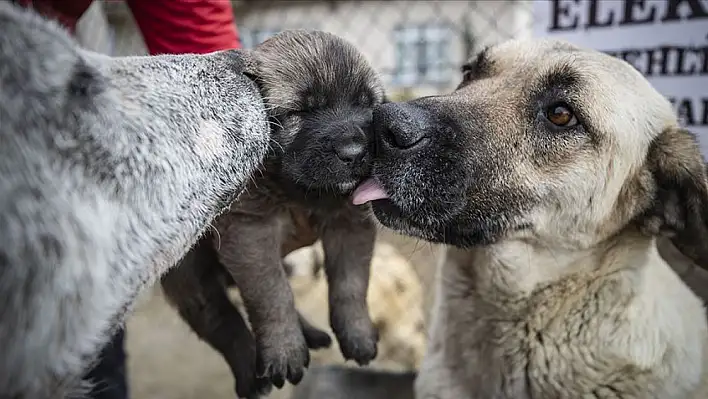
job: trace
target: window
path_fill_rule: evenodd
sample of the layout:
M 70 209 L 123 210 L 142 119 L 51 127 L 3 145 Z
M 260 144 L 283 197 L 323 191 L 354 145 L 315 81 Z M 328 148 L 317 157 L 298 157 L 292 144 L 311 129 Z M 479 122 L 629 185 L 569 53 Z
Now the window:
M 394 29 L 395 57 L 394 85 L 407 86 L 421 83 L 446 84 L 450 76 L 448 72 L 449 62 L 450 31 L 447 27 L 439 25 L 416 25 L 412 26 L 398 27 Z
M 239 28 L 239 32 L 242 45 L 243 48 L 247 49 L 251 49 L 264 41 L 270 37 L 282 31 L 278 29 L 257 29 Z

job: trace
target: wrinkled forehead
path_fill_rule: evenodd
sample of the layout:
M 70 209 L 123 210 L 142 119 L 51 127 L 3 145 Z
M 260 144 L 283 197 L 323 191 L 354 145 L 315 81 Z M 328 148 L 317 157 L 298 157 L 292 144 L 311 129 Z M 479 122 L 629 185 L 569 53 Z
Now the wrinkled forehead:
M 564 41 L 544 39 L 518 40 L 510 41 L 488 48 L 478 56 L 486 60 L 494 72 L 501 74 L 517 74 L 529 77 L 544 77 L 550 74 L 562 72 L 567 75 L 572 74 L 576 79 L 577 83 L 587 82 L 596 86 L 600 89 L 605 87 L 634 86 L 645 94 L 652 94 L 654 90 L 640 73 L 628 63 L 599 51 L 580 47 Z
M 509 41 L 486 49 L 470 61 L 466 68 L 471 69 L 473 74 L 495 80 L 498 91 L 507 90 L 516 91 L 516 98 L 523 102 L 534 101 L 533 96 L 539 93 L 554 93 L 572 105 L 595 130 L 605 135 L 615 135 L 620 142 L 623 134 L 634 143 L 650 141 L 666 128 L 675 125 L 676 117 L 668 100 L 651 86 L 649 82 L 634 68 L 626 62 L 598 51 L 582 48 L 563 41 L 539 39 Z

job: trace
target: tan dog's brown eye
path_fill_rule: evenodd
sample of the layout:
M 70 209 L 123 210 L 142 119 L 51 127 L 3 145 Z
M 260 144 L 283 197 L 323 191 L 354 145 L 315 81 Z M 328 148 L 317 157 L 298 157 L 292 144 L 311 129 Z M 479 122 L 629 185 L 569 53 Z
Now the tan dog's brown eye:
M 563 103 L 558 103 L 553 105 L 546 110 L 546 118 L 552 123 L 557 126 L 562 127 L 571 127 L 577 125 L 578 121 L 571 109 L 567 105 Z

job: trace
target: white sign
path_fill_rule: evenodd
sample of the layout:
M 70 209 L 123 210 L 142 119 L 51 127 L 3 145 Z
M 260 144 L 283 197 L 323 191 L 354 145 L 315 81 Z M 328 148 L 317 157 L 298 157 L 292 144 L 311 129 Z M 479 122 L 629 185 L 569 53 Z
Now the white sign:
M 564 39 L 581 46 L 592 48 L 614 55 L 630 63 L 647 77 L 654 87 L 670 99 L 683 125 L 696 134 L 701 142 L 704 154 L 708 155 L 708 0 L 534 0 L 534 36 L 539 37 L 548 37 Z

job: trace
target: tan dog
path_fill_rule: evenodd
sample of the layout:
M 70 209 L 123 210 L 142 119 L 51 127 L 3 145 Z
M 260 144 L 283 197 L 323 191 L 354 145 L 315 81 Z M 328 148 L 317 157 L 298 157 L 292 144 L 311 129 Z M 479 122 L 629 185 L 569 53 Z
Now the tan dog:
M 699 264 L 706 265 L 708 187 L 704 162 L 694 136 L 680 128 L 670 103 L 627 63 L 604 54 L 555 41 L 512 41 L 486 50 L 463 68 L 464 80 L 452 94 L 382 105 L 373 112 L 378 139 L 372 178 L 358 187 L 353 196 L 354 203 L 372 202 L 375 215 L 385 225 L 407 234 L 451 245 L 441 265 L 427 353 L 415 387 L 418 399 L 565 398 L 708 398 L 708 329 L 702 303 L 658 254 L 655 237 L 667 234 L 679 250 Z

